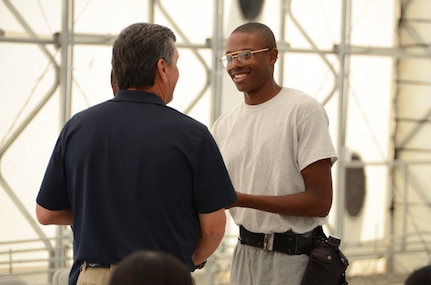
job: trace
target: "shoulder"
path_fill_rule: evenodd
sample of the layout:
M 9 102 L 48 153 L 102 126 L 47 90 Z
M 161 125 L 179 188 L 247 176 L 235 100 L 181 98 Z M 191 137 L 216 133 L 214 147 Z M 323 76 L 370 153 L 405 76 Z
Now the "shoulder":
M 241 103 L 231 110 L 224 113 L 219 116 L 215 121 L 213 125 L 213 128 L 220 125 L 224 125 L 225 124 L 233 121 L 233 118 L 237 117 L 238 113 L 239 114 L 242 107 L 244 103 Z
M 89 107 L 85 109 L 79 111 L 72 115 L 72 116 L 68 121 L 68 122 L 72 122 L 83 119 L 91 119 L 92 117 L 99 116 L 97 115 L 103 113 L 108 105 L 108 102 L 110 102 L 110 100 L 108 100 Z
M 321 103 L 315 98 L 308 94 L 303 91 L 297 89 L 284 87 L 280 93 L 281 97 L 285 100 L 292 102 L 290 103 L 295 103 L 299 105 L 322 106 L 321 105 Z
M 208 129 L 206 125 L 193 118 L 188 115 L 181 112 L 171 107 L 166 106 L 166 110 L 169 115 L 172 116 L 171 118 L 175 124 L 187 126 L 191 128 L 206 130 Z
M 283 101 L 282 105 L 287 106 L 294 114 L 307 117 L 309 115 L 313 113 L 326 113 L 326 112 L 323 106 L 317 99 L 306 93 L 302 91 L 296 89 L 290 88 L 283 88 L 281 95 Z

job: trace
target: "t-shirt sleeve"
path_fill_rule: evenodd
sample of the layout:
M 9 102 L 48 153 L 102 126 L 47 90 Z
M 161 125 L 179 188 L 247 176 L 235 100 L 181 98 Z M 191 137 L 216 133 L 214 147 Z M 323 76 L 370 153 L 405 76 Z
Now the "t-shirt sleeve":
M 328 128 L 329 121 L 326 112 L 323 107 L 319 107 L 308 115 L 301 124 L 298 129 L 298 140 L 299 138 L 298 147 L 299 148 L 298 155 L 298 164 L 301 170 L 302 170 L 309 165 L 319 160 L 330 158 L 331 160 L 331 165 L 335 163 L 337 159 L 337 155 L 332 142 Z

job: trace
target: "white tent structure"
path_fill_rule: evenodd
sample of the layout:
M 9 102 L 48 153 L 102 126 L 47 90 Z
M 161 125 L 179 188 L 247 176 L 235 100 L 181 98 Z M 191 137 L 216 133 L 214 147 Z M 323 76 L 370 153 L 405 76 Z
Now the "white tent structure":
M 315 97 L 324 104 L 330 119 L 330 130 L 340 158 L 333 168 L 335 198 L 326 232 L 342 237 L 342 247 L 350 261 L 349 275 L 406 272 L 430 263 L 431 239 L 431 188 L 428 181 L 431 170 L 431 1 L 427 0 L 243 0 L 148 0 L 144 1 L 66 0 L 0 0 L 0 180 L 0 275 L 42 276 L 42 282 L 48 282 L 56 270 L 70 265 L 71 251 L 71 234 L 69 228 L 37 225 L 34 213 L 35 198 L 47 163 L 60 129 L 71 115 L 112 96 L 110 84 L 110 59 L 112 42 L 121 29 L 134 22 L 148 21 L 166 25 L 175 32 L 180 55 L 180 79 L 171 105 L 210 126 L 213 120 L 242 100 L 242 96 L 234 87 L 217 60 L 223 52 L 224 40 L 233 28 L 248 20 L 262 21 L 274 30 L 280 52 L 276 73 L 278 83 L 302 90 Z M 205 284 L 222 284 L 224 273 L 228 273 L 231 247 L 235 241 L 236 227 L 230 223 L 226 239 L 205 270 Z

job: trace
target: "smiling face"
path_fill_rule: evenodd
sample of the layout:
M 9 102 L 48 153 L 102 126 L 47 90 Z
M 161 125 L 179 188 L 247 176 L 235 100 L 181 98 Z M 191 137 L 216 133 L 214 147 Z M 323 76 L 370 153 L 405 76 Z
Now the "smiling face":
M 241 62 L 235 57 L 227 66 L 227 72 L 230 75 L 238 90 L 244 92 L 246 103 L 254 104 L 263 102 L 275 96 L 273 89 L 276 85 L 273 78 L 274 66 L 278 53 L 277 49 L 267 45 L 264 40 L 255 33 L 236 32 L 230 35 L 226 43 L 226 54 L 235 54 L 240 51 L 247 50 L 252 51 L 261 50 L 267 48 L 271 50 L 255 53 L 254 53 L 252 57 Z

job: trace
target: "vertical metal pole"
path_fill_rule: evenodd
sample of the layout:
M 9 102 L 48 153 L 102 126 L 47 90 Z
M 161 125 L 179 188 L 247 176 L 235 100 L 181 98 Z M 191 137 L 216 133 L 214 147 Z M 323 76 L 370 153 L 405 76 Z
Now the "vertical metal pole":
M 60 107 L 62 111 L 61 113 L 60 122 L 62 126 L 70 118 L 71 114 L 71 97 L 73 65 L 72 66 L 73 58 L 73 8 L 74 0 L 63 0 L 62 11 L 62 28 L 60 37 L 61 51 L 60 81 Z
M 148 22 L 150 23 L 154 23 L 154 13 L 155 7 L 157 0 L 150 0 L 148 6 L 149 4 L 148 11 Z
M 62 127 L 71 116 L 72 79 L 73 67 L 73 35 L 74 33 L 73 28 L 74 0 L 63 0 L 62 5 L 62 28 L 60 36 L 61 52 L 60 79 L 60 123 Z M 65 239 L 65 226 L 57 226 L 56 233 L 56 242 L 55 251 L 53 254 L 54 259 L 51 263 L 54 267 L 55 270 L 59 269 L 65 266 L 67 250 L 67 246 L 64 241 Z M 52 278 L 52 273 L 50 279 Z
M 212 45 L 213 59 L 212 72 L 211 76 L 212 96 L 212 105 L 210 117 L 210 125 L 219 117 L 221 113 L 222 99 L 222 74 L 223 70 L 219 64 L 218 59 L 221 54 L 223 50 L 223 44 L 224 36 L 223 29 L 224 17 L 223 19 L 224 11 L 224 0 L 214 0 L 214 18 L 213 35 L 211 45 Z
M 280 3 L 280 12 L 279 31 L 280 33 L 279 38 L 279 42 L 283 43 L 283 45 L 286 41 L 285 36 L 285 21 L 286 13 L 287 1 L 281 0 Z M 279 65 L 278 72 L 278 84 L 283 85 L 284 85 L 284 69 L 285 61 L 284 57 L 285 53 L 284 47 L 283 49 L 279 50 L 278 67 Z
M 349 54 L 351 25 L 351 0 L 343 0 L 342 13 L 341 34 L 338 55 L 340 63 L 340 67 L 338 81 L 339 90 L 338 135 L 337 149 L 339 158 L 338 165 L 337 187 L 338 191 L 337 190 L 336 226 L 336 235 L 343 239 L 344 232 L 345 182 L 345 178 L 346 146 L 345 148 L 346 134 L 347 111 L 348 103 L 348 91 L 349 69 L 348 52 Z

